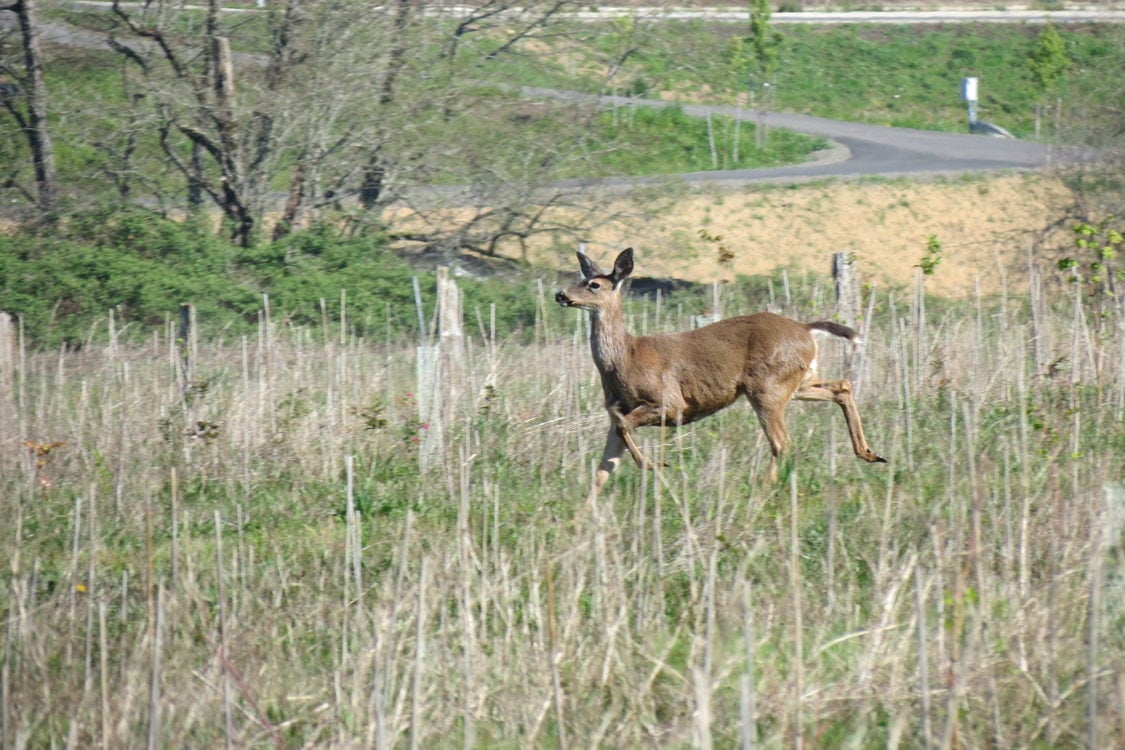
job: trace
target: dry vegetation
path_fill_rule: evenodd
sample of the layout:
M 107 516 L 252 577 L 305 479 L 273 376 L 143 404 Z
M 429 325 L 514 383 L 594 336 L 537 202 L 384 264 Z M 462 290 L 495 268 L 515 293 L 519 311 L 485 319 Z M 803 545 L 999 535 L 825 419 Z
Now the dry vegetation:
M 581 501 L 605 427 L 581 318 L 545 307 L 532 343 L 489 327 L 489 311 L 467 310 L 464 370 L 442 386 L 461 394 L 444 429 L 443 459 L 420 470 L 419 452 L 439 430 L 415 373 L 415 349 L 389 329 L 385 341 L 356 340 L 345 329 L 291 330 L 263 318 L 257 339 L 197 344 L 168 333 L 136 348 L 97 336 L 82 351 L 29 352 L 12 326 L 0 328 L 0 635 L 0 747 L 163 747 L 554 746 L 933 747 L 1109 747 L 1125 739 L 1125 620 L 1122 557 L 1125 348 L 1121 306 L 1098 311 L 1068 290 L 983 298 L 927 311 L 919 281 L 911 295 L 872 297 L 857 375 L 869 438 L 892 463 L 876 469 L 851 459 L 838 415 L 817 404 L 792 408 L 796 461 L 786 482 L 763 491 L 755 482 L 767 454 L 743 404 L 689 429 L 643 434 L 668 465 L 656 478 L 626 466 L 593 508 Z M 776 297 L 782 310 L 807 319 L 825 315 L 826 281 L 807 276 Z M 649 302 L 632 311 L 633 329 L 681 329 L 690 323 L 674 306 Z M 843 368 L 839 351 L 824 353 L 823 373 Z

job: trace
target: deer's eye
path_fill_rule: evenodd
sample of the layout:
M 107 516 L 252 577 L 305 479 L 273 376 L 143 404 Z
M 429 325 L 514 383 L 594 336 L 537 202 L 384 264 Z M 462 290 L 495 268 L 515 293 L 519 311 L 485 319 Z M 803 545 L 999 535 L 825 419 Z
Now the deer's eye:
M 601 288 L 602 285 L 601 282 L 595 280 L 588 283 L 588 288 L 595 291 Z

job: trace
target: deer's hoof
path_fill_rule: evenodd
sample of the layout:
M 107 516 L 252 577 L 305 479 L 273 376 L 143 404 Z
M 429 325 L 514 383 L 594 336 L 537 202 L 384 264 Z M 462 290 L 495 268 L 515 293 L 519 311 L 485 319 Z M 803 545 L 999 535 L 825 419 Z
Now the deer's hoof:
M 879 455 L 872 452 L 871 454 L 871 458 L 868 459 L 869 462 L 876 463 L 887 463 L 887 459 Z

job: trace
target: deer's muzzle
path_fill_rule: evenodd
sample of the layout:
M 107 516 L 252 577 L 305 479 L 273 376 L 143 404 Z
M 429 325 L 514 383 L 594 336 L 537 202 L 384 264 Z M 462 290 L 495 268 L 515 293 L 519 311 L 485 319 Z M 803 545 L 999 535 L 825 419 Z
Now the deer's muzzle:
M 558 304 L 564 307 L 569 307 L 573 305 L 572 300 L 566 295 L 565 291 L 560 291 L 555 294 L 555 299 Z

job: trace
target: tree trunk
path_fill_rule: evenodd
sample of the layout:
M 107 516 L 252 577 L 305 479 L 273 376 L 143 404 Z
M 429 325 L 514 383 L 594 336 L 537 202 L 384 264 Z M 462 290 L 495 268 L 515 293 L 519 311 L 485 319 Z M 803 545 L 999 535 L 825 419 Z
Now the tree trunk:
M 21 33 L 24 56 L 25 76 L 23 82 L 24 94 L 27 104 L 27 118 L 19 118 L 26 134 L 32 155 L 37 191 L 39 209 L 45 213 L 54 210 L 57 204 L 59 189 L 52 142 L 47 121 L 47 95 L 42 66 L 42 56 L 36 22 L 37 14 L 35 0 L 18 0 L 2 8 L 16 13 Z

